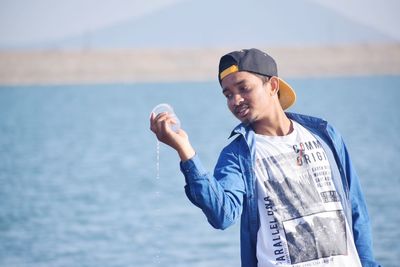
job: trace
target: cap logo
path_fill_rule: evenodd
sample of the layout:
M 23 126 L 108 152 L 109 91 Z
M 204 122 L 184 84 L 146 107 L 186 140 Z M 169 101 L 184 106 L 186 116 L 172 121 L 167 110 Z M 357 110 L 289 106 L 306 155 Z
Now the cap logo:
M 223 71 L 220 74 L 220 80 L 224 79 L 226 76 L 232 73 L 238 72 L 239 70 L 239 69 L 237 65 L 233 65 L 227 68 Z

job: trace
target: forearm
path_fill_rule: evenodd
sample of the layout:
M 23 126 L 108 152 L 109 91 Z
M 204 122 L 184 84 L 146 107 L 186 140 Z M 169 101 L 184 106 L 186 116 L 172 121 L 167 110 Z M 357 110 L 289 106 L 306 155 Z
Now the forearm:
M 224 229 L 233 224 L 240 215 L 242 206 L 243 188 L 239 181 L 237 185 L 226 188 L 218 179 L 209 173 L 202 165 L 198 156 L 195 156 L 187 161 L 181 163 L 181 169 L 185 176 L 186 181 L 185 192 L 193 204 L 202 209 L 208 220 L 212 226 L 218 229 Z M 225 177 L 221 179 L 230 179 L 234 177 Z

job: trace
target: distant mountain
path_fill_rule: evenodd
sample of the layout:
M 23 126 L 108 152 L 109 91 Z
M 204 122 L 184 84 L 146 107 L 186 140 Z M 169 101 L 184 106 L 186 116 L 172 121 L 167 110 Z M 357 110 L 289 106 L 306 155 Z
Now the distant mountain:
M 384 42 L 393 41 L 390 37 L 376 30 L 367 27 L 340 15 L 333 10 L 308 1 L 278 0 L 251 0 L 243 1 L 221 0 L 216 1 L 210 0 L 190 0 L 181 2 L 144 17 L 130 20 L 102 29 L 49 44 L 43 46 L 57 48 L 173 48 L 196 47 L 231 47 L 309 45 L 329 45 L 359 43 Z

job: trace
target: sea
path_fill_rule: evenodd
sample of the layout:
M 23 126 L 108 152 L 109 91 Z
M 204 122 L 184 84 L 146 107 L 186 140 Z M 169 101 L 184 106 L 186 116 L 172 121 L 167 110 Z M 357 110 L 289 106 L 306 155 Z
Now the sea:
M 169 103 L 174 109 L 204 165 L 211 173 L 222 148 L 230 142 L 228 138 L 232 129 L 238 122 L 228 110 L 218 82 L 178 82 L 174 83 L 135 83 L 86 85 L 0 86 L 0 266 L 21 267 L 68 267 L 72 266 L 95 267 L 161 266 L 166 267 L 207 267 L 240 266 L 239 223 L 223 231 L 212 228 L 201 211 L 186 198 L 184 191 L 185 180 L 179 169 L 179 158 L 174 150 L 161 143 L 157 150 L 157 140 L 149 128 L 149 113 L 158 103 Z M 400 198 L 400 76 L 361 76 L 356 77 L 308 78 L 287 80 L 297 91 L 297 102 L 290 111 L 321 117 L 333 124 L 342 134 L 358 173 L 370 214 L 376 259 L 384 266 L 397 266 L 400 253 L 400 214 L 399 210 Z

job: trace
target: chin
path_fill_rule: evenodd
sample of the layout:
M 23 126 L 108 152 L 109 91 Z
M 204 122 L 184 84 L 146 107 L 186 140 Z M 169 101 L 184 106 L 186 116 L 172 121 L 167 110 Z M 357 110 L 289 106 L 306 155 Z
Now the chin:
M 247 124 L 251 124 L 252 120 L 249 118 L 248 117 L 242 118 L 237 117 L 241 123 Z
M 240 121 L 245 124 L 253 124 L 258 122 L 258 117 L 254 116 L 255 117 L 247 116 L 245 118 L 241 118 Z

